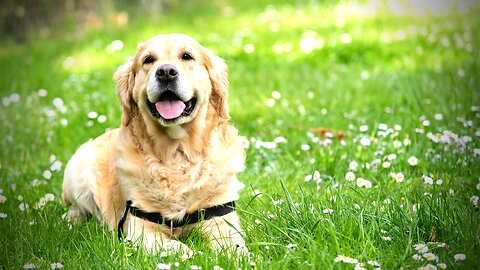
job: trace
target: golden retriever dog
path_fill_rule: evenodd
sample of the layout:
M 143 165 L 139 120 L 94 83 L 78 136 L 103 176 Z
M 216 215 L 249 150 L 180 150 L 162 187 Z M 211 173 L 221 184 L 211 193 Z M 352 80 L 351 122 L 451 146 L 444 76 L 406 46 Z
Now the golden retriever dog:
M 177 238 L 195 227 L 214 249 L 246 251 L 238 216 L 232 207 L 239 196 L 239 190 L 244 186 L 237 178 L 236 174 L 244 169 L 244 150 L 236 128 L 230 125 L 227 101 L 228 88 L 227 67 L 225 62 L 190 37 L 182 34 L 157 35 L 140 45 L 136 55 L 118 68 L 114 75 L 122 112 L 121 126 L 83 144 L 72 157 L 65 168 L 62 196 L 65 203 L 70 207 L 66 216 L 74 221 L 89 215 L 95 216 L 112 230 L 118 228 L 119 237 L 142 244 L 148 251 L 155 252 L 167 249 L 189 251 L 188 247 Z

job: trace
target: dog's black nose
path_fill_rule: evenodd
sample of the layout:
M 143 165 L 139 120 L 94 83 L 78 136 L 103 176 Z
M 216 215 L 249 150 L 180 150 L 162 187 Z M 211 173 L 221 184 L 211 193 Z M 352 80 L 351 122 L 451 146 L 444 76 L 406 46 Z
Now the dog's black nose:
M 167 82 L 175 80 L 178 76 L 178 71 L 173 65 L 169 64 L 165 64 L 160 66 L 159 66 L 156 72 L 156 78 L 161 81 Z

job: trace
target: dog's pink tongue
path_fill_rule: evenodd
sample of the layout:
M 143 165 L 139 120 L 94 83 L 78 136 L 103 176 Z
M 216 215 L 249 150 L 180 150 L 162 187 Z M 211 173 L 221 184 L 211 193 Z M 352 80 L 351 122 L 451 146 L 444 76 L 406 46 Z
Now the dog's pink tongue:
M 166 100 L 164 101 L 160 101 L 155 104 L 157 110 L 160 115 L 165 119 L 170 120 L 168 119 L 173 119 L 179 117 L 182 113 L 186 106 L 185 105 L 182 101 L 176 100 Z

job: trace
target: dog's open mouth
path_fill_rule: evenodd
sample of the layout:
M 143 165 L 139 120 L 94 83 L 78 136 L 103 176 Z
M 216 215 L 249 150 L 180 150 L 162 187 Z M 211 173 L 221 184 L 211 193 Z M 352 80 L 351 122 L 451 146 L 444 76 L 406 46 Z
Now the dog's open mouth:
M 174 120 L 183 116 L 187 116 L 191 114 L 195 107 L 196 103 L 196 99 L 195 97 L 185 102 L 180 99 L 173 91 L 167 91 L 162 94 L 157 102 L 153 103 L 147 98 L 147 102 L 153 116 L 157 118 L 162 118 L 166 120 Z

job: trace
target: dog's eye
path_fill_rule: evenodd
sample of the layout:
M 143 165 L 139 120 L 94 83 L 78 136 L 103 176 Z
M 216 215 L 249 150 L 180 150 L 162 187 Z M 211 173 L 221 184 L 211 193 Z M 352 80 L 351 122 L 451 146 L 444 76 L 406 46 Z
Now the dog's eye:
M 143 64 L 147 64 L 152 63 L 156 60 L 152 57 L 150 56 L 147 56 L 144 61 Z
M 181 58 L 183 59 L 181 60 L 194 60 L 194 58 L 190 55 L 192 54 L 187 53 L 183 53 Z

